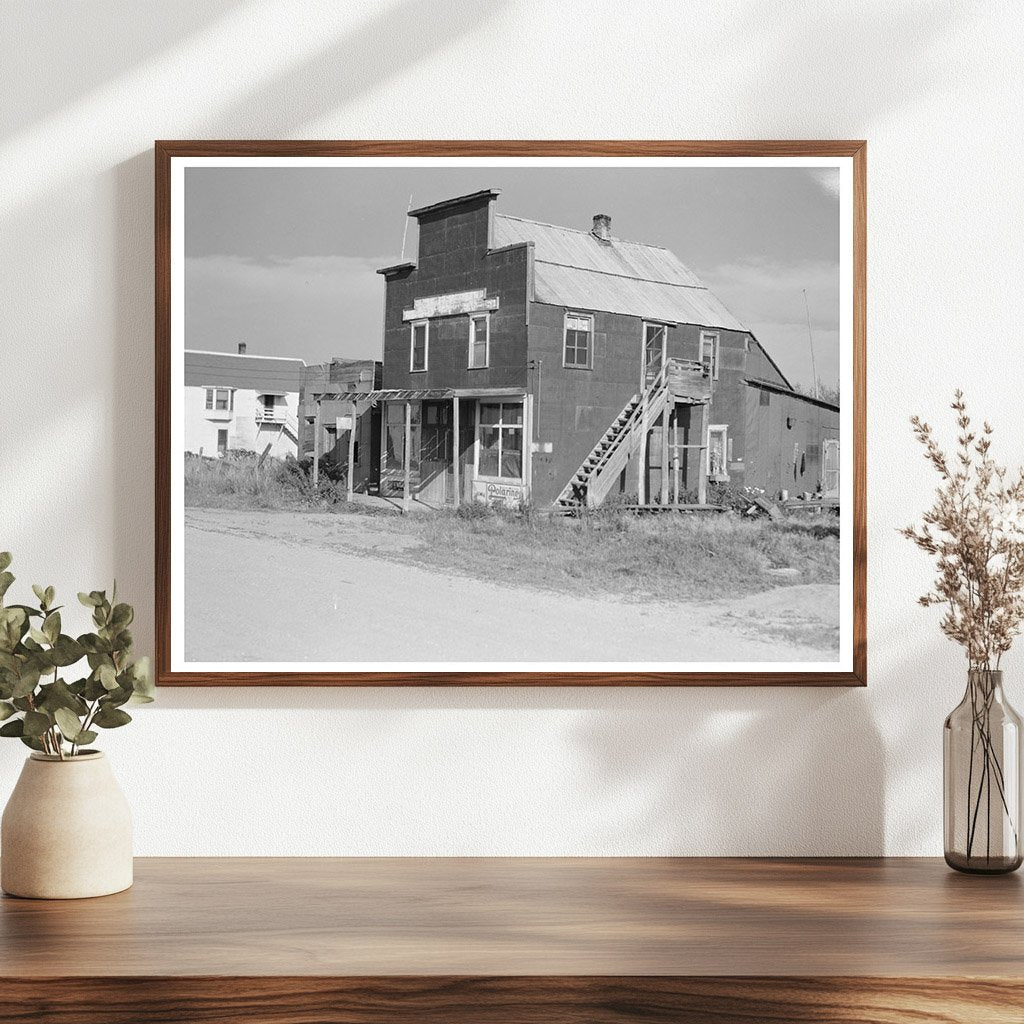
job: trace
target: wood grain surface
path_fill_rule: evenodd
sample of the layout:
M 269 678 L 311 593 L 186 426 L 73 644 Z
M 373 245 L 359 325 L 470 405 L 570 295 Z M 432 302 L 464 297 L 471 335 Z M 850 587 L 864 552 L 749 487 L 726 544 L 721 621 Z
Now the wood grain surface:
M 1024 1022 L 1024 890 L 1019 876 L 960 876 L 933 859 L 315 859 L 141 859 L 134 888 L 119 895 L 84 901 L 48 902 L 4 898 L 0 903 L 0 1020 L 110 1023 L 190 1020 L 285 1024 L 370 1021 L 477 1022 L 553 1021 L 565 1024 L 637 1021 L 777 1022 Z
M 156 670 L 158 685 L 207 686 L 429 686 L 452 685 L 493 686 L 662 686 L 703 685 L 866 686 L 866 583 L 867 549 L 866 514 L 866 235 L 867 228 L 866 143 L 862 140 L 245 140 L 162 140 L 155 142 L 155 484 L 155 562 Z M 517 157 L 687 157 L 851 157 L 853 164 L 853 389 L 849 398 L 853 406 L 853 509 L 849 522 L 853 540 L 853 671 L 804 673 L 783 671 L 710 673 L 692 672 L 264 672 L 171 672 L 170 532 L 171 256 L 171 160 L 176 157 L 246 157 L 386 156 Z

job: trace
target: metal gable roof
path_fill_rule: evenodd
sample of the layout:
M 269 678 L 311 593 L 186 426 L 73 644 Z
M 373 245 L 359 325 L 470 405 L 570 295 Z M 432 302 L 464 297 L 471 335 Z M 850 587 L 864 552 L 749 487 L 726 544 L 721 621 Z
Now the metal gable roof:
M 230 387 L 262 393 L 277 393 L 299 392 L 305 364 L 301 359 L 296 359 L 200 351 L 186 349 L 184 353 L 185 386 Z
M 589 232 L 498 214 L 494 215 L 494 244 L 496 248 L 529 241 L 534 243 L 535 291 L 538 302 L 743 331 L 748 330 L 697 277 L 667 248 L 612 238 L 609 243 L 600 241 Z

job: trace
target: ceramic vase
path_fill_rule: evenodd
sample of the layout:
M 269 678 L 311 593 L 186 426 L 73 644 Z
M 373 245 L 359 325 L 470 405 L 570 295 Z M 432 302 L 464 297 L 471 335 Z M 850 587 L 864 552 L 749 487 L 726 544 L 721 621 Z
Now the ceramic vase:
M 33 753 L 25 763 L 2 817 L 0 828 L 0 888 L 10 895 L 43 899 L 70 899 L 108 895 L 131 887 L 133 879 L 132 822 L 128 805 L 103 752 L 89 751 L 62 760 L 52 755 Z

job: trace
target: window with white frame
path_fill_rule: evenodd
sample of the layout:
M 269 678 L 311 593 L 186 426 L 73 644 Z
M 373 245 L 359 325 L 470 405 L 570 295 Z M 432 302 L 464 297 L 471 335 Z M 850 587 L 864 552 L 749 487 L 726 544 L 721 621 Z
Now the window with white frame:
M 708 474 L 710 479 L 717 481 L 728 480 L 728 468 L 727 461 L 729 448 L 728 425 L 711 425 L 709 429 L 708 452 Z
M 489 364 L 489 315 L 485 313 L 470 316 L 469 349 L 468 365 L 469 369 L 486 368 Z
M 234 393 L 233 389 L 214 388 L 207 388 L 205 391 L 205 409 L 215 411 L 232 411 Z
M 564 350 L 563 365 L 568 368 L 579 368 L 588 369 L 592 367 L 593 345 L 593 316 L 576 313 L 567 313 L 564 322 Z
M 427 370 L 428 363 L 429 321 L 418 321 L 411 324 L 410 368 L 410 372 L 423 372 Z
M 643 326 L 644 348 L 644 363 L 645 379 L 657 376 L 665 362 L 666 351 L 667 329 L 664 324 L 645 322 Z
M 478 457 L 477 474 L 482 477 L 523 480 L 523 443 L 524 423 L 522 402 L 480 402 L 477 433 Z
M 701 349 L 700 360 L 708 370 L 710 378 L 717 381 L 719 375 L 719 352 L 720 346 L 718 333 L 710 332 L 701 332 Z

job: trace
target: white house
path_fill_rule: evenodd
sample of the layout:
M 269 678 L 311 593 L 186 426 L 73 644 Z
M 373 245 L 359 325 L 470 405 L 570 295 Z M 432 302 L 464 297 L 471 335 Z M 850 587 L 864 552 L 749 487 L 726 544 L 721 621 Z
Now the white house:
M 269 454 L 281 458 L 298 455 L 298 405 L 305 364 L 301 359 L 246 354 L 244 344 L 240 344 L 238 353 L 184 350 L 184 448 L 186 452 L 215 456 L 239 449 L 261 453 L 270 445 Z

